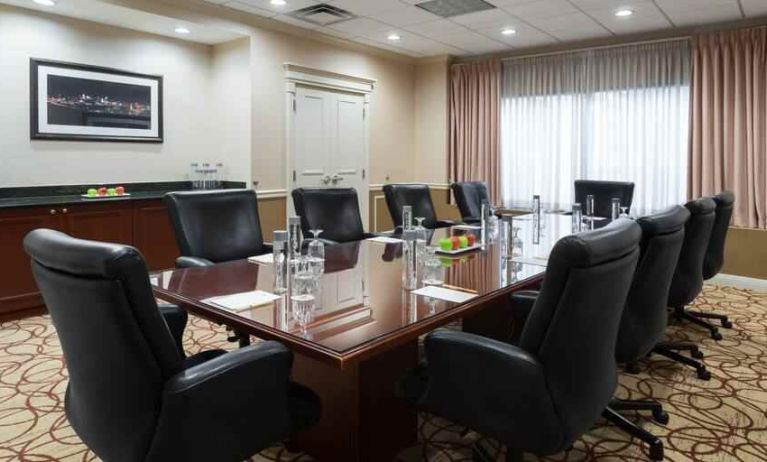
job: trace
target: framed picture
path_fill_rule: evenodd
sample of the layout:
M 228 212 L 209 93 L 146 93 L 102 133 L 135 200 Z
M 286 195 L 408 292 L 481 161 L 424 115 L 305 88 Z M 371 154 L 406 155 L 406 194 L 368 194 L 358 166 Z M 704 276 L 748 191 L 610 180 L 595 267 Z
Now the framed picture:
M 158 143 L 163 142 L 162 76 L 141 74 L 108 68 L 34 59 L 30 59 L 31 139 L 99 141 L 147 142 Z

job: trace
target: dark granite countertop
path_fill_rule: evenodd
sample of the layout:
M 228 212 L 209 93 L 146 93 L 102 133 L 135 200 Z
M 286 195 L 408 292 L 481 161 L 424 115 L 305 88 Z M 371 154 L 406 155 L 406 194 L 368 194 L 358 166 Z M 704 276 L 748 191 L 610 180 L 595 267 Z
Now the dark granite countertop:
M 125 183 L 121 184 L 131 195 L 90 199 L 81 197 L 89 188 L 102 186 L 90 185 L 77 185 L 55 186 L 23 187 L 0 188 L 0 208 L 28 207 L 37 206 L 82 204 L 89 203 L 103 203 L 142 200 L 161 199 L 165 193 L 173 191 L 185 191 L 192 190 L 191 182 L 180 181 L 178 182 L 134 183 Z M 244 182 L 224 182 L 223 189 L 234 189 L 247 187 Z M 117 185 L 103 185 L 110 188 Z

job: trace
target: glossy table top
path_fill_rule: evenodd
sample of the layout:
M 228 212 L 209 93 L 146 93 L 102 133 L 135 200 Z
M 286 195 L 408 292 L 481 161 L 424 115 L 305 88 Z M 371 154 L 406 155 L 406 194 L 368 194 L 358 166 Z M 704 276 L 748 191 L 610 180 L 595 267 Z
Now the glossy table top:
M 403 288 L 402 279 L 404 268 L 401 244 L 382 243 L 366 240 L 335 245 L 326 247 L 325 272 L 322 277 L 322 296 L 315 313 L 314 320 L 303 333 L 293 321 L 285 296 L 273 302 L 244 311 L 232 312 L 208 302 L 208 298 L 257 290 L 273 292 L 273 265 L 239 260 L 202 268 L 178 269 L 152 274 L 151 279 L 156 295 L 171 302 L 184 304 L 197 314 L 261 338 L 276 339 L 305 354 L 341 367 L 348 362 L 369 357 L 382 349 L 407 341 L 459 318 L 498 296 L 533 285 L 542 278 L 549 252 L 558 239 L 571 233 L 571 216 L 543 214 L 537 229 L 531 215 L 515 217 L 513 226 L 519 228 L 518 235 L 522 242 L 521 257 L 508 259 L 502 250 L 501 239 L 496 236 L 484 248 L 453 257 L 440 257 L 443 264 L 445 286 L 478 295 L 465 303 L 454 303 L 413 294 Z M 446 235 L 472 232 L 460 228 L 435 230 L 431 240 L 433 244 Z

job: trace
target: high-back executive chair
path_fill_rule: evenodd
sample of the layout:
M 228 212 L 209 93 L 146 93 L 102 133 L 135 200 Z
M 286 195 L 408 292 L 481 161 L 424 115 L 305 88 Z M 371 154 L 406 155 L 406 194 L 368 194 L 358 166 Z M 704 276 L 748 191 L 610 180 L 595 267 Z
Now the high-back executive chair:
M 611 202 L 612 198 L 619 198 L 621 202 L 621 206 L 627 207 L 629 212 L 633 200 L 634 182 L 587 180 L 575 180 L 574 184 L 575 202 L 581 203 L 584 215 L 586 211 L 586 199 L 587 195 L 594 195 L 594 215 L 600 217 L 611 217 Z
M 724 263 L 724 254 L 726 238 L 733 212 L 733 208 L 735 199 L 734 194 L 730 191 L 724 191 L 712 197 L 716 205 L 715 218 L 708 246 L 705 253 L 703 263 L 703 280 L 711 279 L 719 273 Z M 731 328 L 732 324 L 726 315 L 687 310 L 687 314 L 695 317 L 701 320 L 710 319 L 715 319 L 719 321 L 724 328 Z
M 293 189 L 292 194 L 296 214 L 300 216 L 302 230 L 305 237 L 311 237 L 310 229 L 322 229 L 321 239 L 328 244 L 362 240 L 374 235 L 364 231 L 359 205 L 357 193 L 354 188 L 326 188 L 308 187 Z
M 309 390 L 290 381 L 292 353 L 278 342 L 265 342 L 235 351 L 209 350 L 184 359 L 176 348 L 169 328 L 159 313 L 151 290 L 146 267 L 141 255 L 134 247 L 76 239 L 54 230 L 40 229 L 31 232 L 24 240 L 24 248 L 32 258 L 33 273 L 60 340 L 69 375 L 65 401 L 66 414 L 75 432 L 97 456 L 106 461 L 241 461 L 289 435 L 318 421 L 320 410 L 319 399 Z
M 719 341 L 722 337 L 717 328 L 687 311 L 684 307 L 691 303 L 701 293 L 704 279 L 703 275 L 704 261 L 709 245 L 716 216 L 716 204 L 714 200 L 708 197 L 704 197 L 684 204 L 692 214 L 686 226 L 685 239 L 669 293 L 668 306 L 672 307 L 676 318 L 686 320 L 708 329 L 712 338 Z
M 440 331 L 429 334 L 425 341 L 426 362 L 405 376 L 400 384 L 400 391 L 403 396 L 428 410 L 497 440 L 507 446 L 507 461 L 521 461 L 521 451 L 544 455 L 564 451 L 598 420 L 613 396 L 617 383 L 615 344 L 622 313 L 637 264 L 641 229 L 634 221 L 621 219 L 601 229 L 562 238 L 553 248 L 540 294 L 526 323 L 518 346 L 464 332 Z
M 177 267 L 208 266 L 217 263 L 246 258 L 271 252 L 271 247 L 264 244 L 259 215 L 256 191 L 247 189 L 236 190 L 172 192 L 165 195 L 164 200 L 168 207 L 171 221 L 181 255 L 177 260 Z
M 689 211 L 684 207 L 677 205 L 657 214 L 640 218 L 636 221 L 642 229 L 642 239 L 640 245 L 640 257 L 622 317 L 616 347 L 616 359 L 618 363 L 627 364 L 627 369 L 637 373 L 636 362 L 654 351 L 661 341 L 667 326 L 668 314 L 666 301 L 674 272 L 684 239 L 685 225 L 690 215 Z M 622 400 L 614 399 L 607 409 L 608 419 L 633 436 L 649 444 L 651 458 L 659 460 L 663 458 L 663 445 L 662 440 L 621 415 L 615 411 L 651 411 L 654 419 L 663 424 L 668 423 L 669 417 L 664 411 L 660 403 L 654 400 Z
M 402 207 L 408 205 L 412 207 L 413 218 L 420 217 L 424 217 L 423 226 L 430 229 L 452 226 L 453 222 L 442 220 L 438 220 L 436 214 L 430 192 L 429 186 L 425 184 L 388 184 L 383 186 L 383 190 L 388 210 L 396 228 L 401 228 L 403 220 L 402 213 Z M 413 224 L 417 224 L 414 219 Z
M 490 203 L 489 195 L 486 184 L 481 181 L 470 181 L 468 182 L 456 182 L 450 185 L 452 192 L 462 217 L 462 221 L 466 223 L 477 223 L 481 221 L 481 206 L 483 202 Z

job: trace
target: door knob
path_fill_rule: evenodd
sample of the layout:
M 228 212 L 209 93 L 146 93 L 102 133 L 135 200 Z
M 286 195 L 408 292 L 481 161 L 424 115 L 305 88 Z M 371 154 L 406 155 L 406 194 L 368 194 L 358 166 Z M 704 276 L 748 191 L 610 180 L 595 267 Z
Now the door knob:
M 329 175 L 325 175 L 321 180 L 323 184 L 327 185 L 328 184 L 332 181 L 332 179 Z
M 338 175 L 334 175 L 332 178 L 333 183 L 336 184 L 338 182 L 343 180 L 344 178 L 342 176 Z

